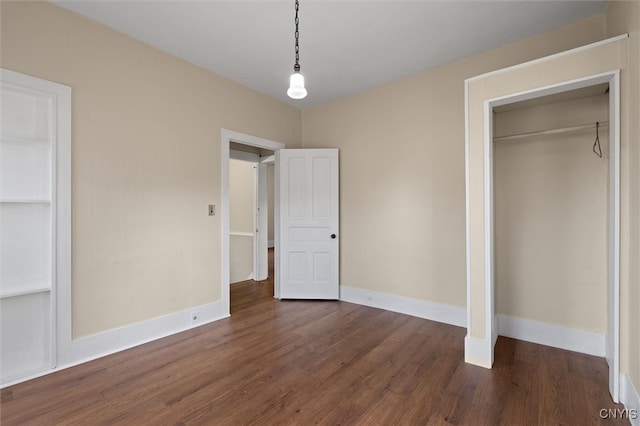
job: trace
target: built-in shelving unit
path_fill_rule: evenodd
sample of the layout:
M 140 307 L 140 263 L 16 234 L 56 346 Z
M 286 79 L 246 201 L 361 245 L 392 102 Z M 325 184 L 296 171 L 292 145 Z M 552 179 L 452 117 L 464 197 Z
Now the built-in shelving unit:
M 55 118 L 54 109 L 55 97 L 50 94 L 10 84 L 3 81 L 1 94 L 2 110 L 2 126 L 0 132 L 0 267 L 1 358 L 2 381 L 28 373 L 49 368 L 52 362 L 53 296 L 54 291 L 55 227 Z

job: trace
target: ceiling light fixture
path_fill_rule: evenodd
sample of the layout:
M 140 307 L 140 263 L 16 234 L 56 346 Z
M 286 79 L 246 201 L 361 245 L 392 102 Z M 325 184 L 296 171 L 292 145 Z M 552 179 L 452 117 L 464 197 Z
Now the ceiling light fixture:
M 302 99 L 307 96 L 307 91 L 304 86 L 304 76 L 300 73 L 299 56 L 299 44 L 298 40 L 299 36 L 299 20 L 298 16 L 299 6 L 299 0 L 295 0 L 295 59 L 294 72 L 290 78 L 290 86 L 286 94 L 293 99 Z

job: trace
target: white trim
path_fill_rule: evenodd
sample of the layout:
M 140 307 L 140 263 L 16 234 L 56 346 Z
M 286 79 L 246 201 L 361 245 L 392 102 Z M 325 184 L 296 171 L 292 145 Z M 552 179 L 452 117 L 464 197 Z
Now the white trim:
M 494 234 L 493 205 L 494 201 L 493 190 L 493 120 L 492 107 L 489 101 L 485 101 L 483 107 L 484 133 L 483 148 L 484 162 L 483 166 L 484 216 L 484 227 L 485 231 L 484 240 L 485 310 L 486 314 L 485 327 L 485 339 L 495 342 L 497 340 L 494 301 L 495 286 L 493 285 L 494 281 Z M 491 359 L 494 360 L 494 348 L 492 345 L 491 350 Z M 487 236 L 486 230 L 492 230 Z
M 623 404 L 630 414 L 635 413 L 635 419 L 630 415 L 628 418 L 632 426 L 640 426 L 640 396 L 637 390 L 633 384 L 628 374 L 620 374 L 620 402 Z
M 571 49 L 546 56 L 508 67 L 478 75 L 467 79 L 466 81 L 472 81 L 514 70 L 527 67 L 533 65 L 566 56 L 570 55 L 604 45 L 616 42 L 620 40 L 628 38 L 630 34 L 626 33 L 620 35 Z
M 275 240 L 268 240 L 268 248 L 274 248 L 275 244 Z
M 498 335 L 567 350 L 603 357 L 605 350 L 605 335 L 564 327 L 506 315 L 497 315 L 497 334 L 490 339 L 474 339 L 473 347 L 478 347 L 480 341 L 485 346 L 487 341 L 496 341 Z M 361 305 L 383 309 L 443 323 L 462 327 L 466 326 L 466 313 L 464 308 L 446 304 L 442 304 L 358 288 L 340 286 L 340 300 Z M 487 349 L 483 347 L 486 354 L 490 359 L 493 346 Z
M 243 133 L 222 128 L 221 131 L 222 141 L 235 142 L 244 145 L 252 146 L 269 150 L 274 151 L 285 148 L 285 144 L 267 139 Z
M 471 239 L 470 230 L 470 223 L 471 219 L 470 208 L 470 162 L 469 157 L 470 153 L 469 130 L 469 110 L 468 106 L 469 96 L 469 82 L 465 80 L 464 87 L 465 117 L 465 201 L 466 223 L 466 230 L 465 234 L 466 242 L 466 284 L 467 288 L 466 294 L 467 298 L 466 313 L 466 322 L 468 329 L 468 333 L 470 333 L 471 315 L 472 311 L 471 294 L 471 247 L 470 243 Z
M 499 335 L 530 342 L 553 347 L 596 356 L 604 357 L 606 344 L 605 339 L 605 335 L 549 324 L 527 319 L 514 317 L 505 315 L 497 315 L 497 322 Z
M 66 363 L 62 363 L 54 369 L 7 383 L 2 384 L 1 388 L 6 387 L 68 368 L 109 355 L 165 337 L 203 325 L 229 316 L 221 300 L 211 303 L 194 307 L 171 314 L 166 315 L 82 338 L 73 341 L 71 350 L 72 356 Z M 198 321 L 194 323 L 191 316 L 192 312 L 198 312 Z
M 608 282 L 608 317 L 609 327 L 608 331 L 607 360 L 610 370 L 610 391 L 615 402 L 619 402 L 620 382 L 620 212 L 621 208 L 620 187 L 620 70 L 615 70 L 609 81 L 609 118 L 611 124 L 609 128 L 609 144 L 610 148 L 609 181 L 610 186 L 609 191 L 609 231 L 608 264 L 609 273 Z
M 596 85 L 603 83 L 610 83 L 613 76 L 617 70 L 613 70 L 585 77 L 578 78 L 522 91 L 516 92 L 490 99 L 491 106 L 495 107 L 555 94 Z M 609 123 L 611 127 L 612 123 L 610 119 Z
M 285 148 L 284 144 L 266 139 L 222 128 L 221 133 L 221 225 L 222 230 L 221 237 L 222 260 L 221 271 L 221 286 L 222 302 L 227 316 L 230 311 L 230 285 L 229 234 L 230 230 L 229 211 L 229 173 L 230 143 L 234 142 L 242 144 L 266 149 L 274 151 Z M 276 218 L 278 213 L 278 204 L 276 200 L 275 206 L 276 212 Z M 275 286 L 277 290 L 277 281 L 278 275 L 276 266 L 276 279 Z
M 340 300 L 351 303 L 378 308 L 409 315 L 430 320 L 461 327 L 466 327 L 466 312 L 465 308 L 452 305 L 436 303 L 412 298 L 345 286 L 340 286 Z
M 211 303 L 186 309 L 175 313 L 165 315 L 141 322 L 110 330 L 101 333 L 78 339 L 73 341 L 73 360 L 83 362 L 105 356 L 193 328 L 202 325 L 224 318 L 228 316 L 224 311 L 221 300 Z M 195 311 L 199 312 L 197 324 L 192 323 L 191 313 Z
M 464 356 L 465 362 L 489 369 L 491 369 L 493 364 L 493 347 L 496 345 L 487 339 L 479 339 L 466 335 L 464 343 Z
M 57 126 L 56 175 L 57 186 L 56 193 L 56 209 L 57 227 L 56 240 L 57 244 L 56 251 L 56 332 L 57 338 L 56 347 L 58 363 L 65 363 L 71 356 L 72 327 L 71 266 L 72 262 L 71 245 L 72 247 L 71 234 L 72 227 L 71 220 L 71 171 L 72 167 L 71 160 L 72 127 L 71 104 L 72 88 L 67 86 L 56 85 L 59 91 L 57 97 Z

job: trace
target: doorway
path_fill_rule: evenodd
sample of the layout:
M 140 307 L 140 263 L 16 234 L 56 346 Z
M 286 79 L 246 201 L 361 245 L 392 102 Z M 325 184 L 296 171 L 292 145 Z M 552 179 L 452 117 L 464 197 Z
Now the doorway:
M 251 303 L 251 295 L 255 293 L 257 299 L 264 299 L 263 291 L 255 291 L 262 287 L 268 287 L 273 296 L 273 268 L 270 268 L 269 259 L 273 260 L 273 250 L 269 251 L 269 240 L 273 240 L 274 207 L 273 199 L 274 194 L 273 179 L 269 179 L 270 171 L 273 177 L 273 151 L 244 145 L 232 142 L 229 163 L 230 256 L 231 314 L 238 304 L 234 297 L 243 298 L 242 307 Z M 242 296 L 238 296 L 240 283 L 243 289 Z
M 231 230 L 230 211 L 230 162 L 233 150 L 255 155 L 259 158 L 257 164 L 258 169 L 257 174 L 262 174 L 262 178 L 258 177 L 258 185 L 264 185 L 263 192 L 266 196 L 267 171 L 268 164 L 273 162 L 272 156 L 268 154 L 284 148 L 285 144 L 229 130 L 221 129 L 221 159 L 222 181 L 221 206 L 222 236 L 222 277 L 221 282 L 223 303 L 226 308 L 226 313 L 230 315 L 230 292 L 231 278 L 230 273 L 231 247 L 230 234 Z M 268 266 L 268 250 L 255 249 L 255 265 L 256 271 L 263 270 L 256 277 L 267 276 Z M 256 246 L 267 248 L 268 244 L 267 232 L 263 232 L 260 236 L 256 237 Z M 262 228 L 268 230 L 267 215 L 256 215 L 255 222 L 262 221 Z M 278 271 L 276 266 L 270 278 L 275 282 Z M 274 230 L 274 239 L 277 245 L 277 230 Z M 265 197 L 262 204 L 266 206 Z M 278 253 L 274 252 L 274 259 Z M 259 199 L 256 203 L 261 204 Z M 257 193 L 261 192 L 259 187 Z
M 467 133 L 481 131 L 482 138 L 473 139 L 474 144 L 467 143 L 467 246 L 468 334 L 465 340 L 465 361 L 491 368 L 495 342 L 499 334 L 496 306 L 496 287 L 494 193 L 494 144 L 493 111 L 497 107 L 604 84 L 608 85 L 609 118 L 607 155 L 608 169 L 608 190 L 606 214 L 607 325 L 603 351 L 609 367 L 609 388 L 612 398 L 616 403 L 619 399 L 619 289 L 620 267 L 620 108 L 619 69 L 520 92 L 493 97 L 483 94 L 467 102 L 474 107 L 473 118 L 481 121 L 468 122 Z M 470 176 L 480 171 L 480 178 L 474 181 Z M 495 75 L 477 77 L 472 83 Z M 485 338 L 477 338 L 473 334 L 478 334 L 479 329 Z M 484 312 L 478 309 L 479 305 L 474 301 L 481 301 Z M 474 264 L 472 258 L 483 261 Z M 472 236 L 481 237 L 474 242 Z

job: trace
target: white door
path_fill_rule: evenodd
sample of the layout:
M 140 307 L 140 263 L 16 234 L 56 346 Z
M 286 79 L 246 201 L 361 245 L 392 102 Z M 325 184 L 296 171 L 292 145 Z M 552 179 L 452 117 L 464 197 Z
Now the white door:
M 277 221 L 279 237 L 279 244 L 277 256 L 279 266 L 277 274 L 277 297 L 289 299 L 339 299 L 339 293 L 339 200 L 338 149 L 283 149 L 276 152 L 276 188 L 279 204 Z
M 268 278 L 268 222 L 269 218 L 267 186 L 267 163 L 261 162 L 257 164 L 256 201 L 257 208 L 256 211 L 256 232 L 255 237 L 256 241 L 255 248 L 255 275 L 254 280 L 259 281 L 264 280 Z
M 68 292 L 70 222 L 68 190 L 69 178 L 70 88 L 6 70 L 1 70 L 0 175 L 0 362 L 1 384 L 17 380 L 55 366 L 57 325 L 66 343 L 70 337 L 70 321 L 55 322 L 58 291 Z M 59 345 L 58 351 L 66 351 L 66 345 Z M 59 308 L 65 310 L 70 308 L 66 305 Z M 56 285 L 62 281 L 62 289 Z

